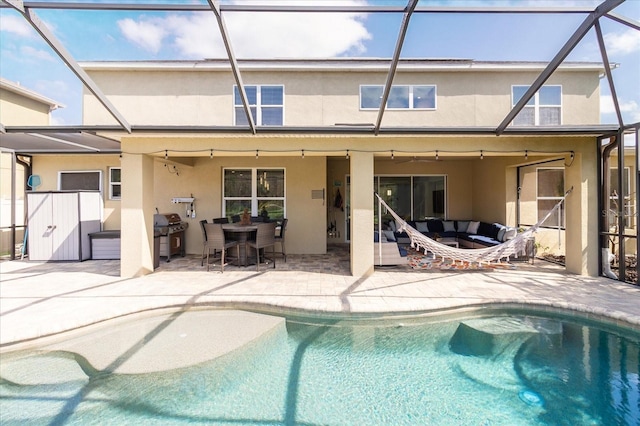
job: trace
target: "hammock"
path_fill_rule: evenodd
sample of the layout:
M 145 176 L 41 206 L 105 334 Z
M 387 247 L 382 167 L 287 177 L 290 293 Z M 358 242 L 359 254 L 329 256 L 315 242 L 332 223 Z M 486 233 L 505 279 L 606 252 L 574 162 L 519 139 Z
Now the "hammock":
M 511 256 L 517 257 L 526 251 L 528 241 L 532 239 L 533 235 L 544 222 L 556 212 L 569 194 L 573 189 L 573 187 L 565 193 L 563 197 L 544 217 L 531 227 L 522 232 L 517 233 L 515 237 L 495 246 L 477 249 L 462 249 L 442 244 L 418 231 L 397 215 L 382 199 L 376 192 L 375 194 L 379 201 L 378 210 L 379 217 L 378 224 L 380 234 L 382 224 L 380 218 L 383 205 L 394 218 L 398 227 L 397 232 L 406 232 L 410 239 L 412 248 L 418 251 L 423 250 L 425 255 L 430 252 L 445 259 L 450 259 L 454 262 L 484 263 L 497 262 L 504 260 L 509 261 Z

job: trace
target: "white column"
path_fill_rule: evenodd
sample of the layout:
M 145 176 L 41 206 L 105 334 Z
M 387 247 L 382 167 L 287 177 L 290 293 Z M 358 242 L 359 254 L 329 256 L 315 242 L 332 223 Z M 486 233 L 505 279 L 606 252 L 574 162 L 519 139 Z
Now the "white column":
M 355 152 L 350 155 L 350 206 L 351 228 L 350 232 L 351 240 L 351 272 L 353 276 L 361 277 L 371 275 L 374 270 L 374 243 L 373 239 L 374 223 L 373 196 L 374 160 L 373 153 L 367 153 Z
M 599 214 L 597 206 L 598 188 L 596 169 L 596 156 L 592 149 L 576 152 L 575 158 L 571 166 L 565 169 L 565 184 L 567 189 L 573 186 L 573 191 L 567 198 L 565 202 L 566 226 L 566 245 L 565 250 L 567 271 L 572 273 L 593 276 L 598 276 L 598 232 Z M 572 160 L 567 158 L 567 164 Z
M 121 210 L 121 277 L 134 277 L 148 274 L 154 271 L 153 263 L 154 247 L 153 231 L 154 199 L 154 162 L 151 156 L 137 154 L 123 154 L 121 161 L 122 185 Z

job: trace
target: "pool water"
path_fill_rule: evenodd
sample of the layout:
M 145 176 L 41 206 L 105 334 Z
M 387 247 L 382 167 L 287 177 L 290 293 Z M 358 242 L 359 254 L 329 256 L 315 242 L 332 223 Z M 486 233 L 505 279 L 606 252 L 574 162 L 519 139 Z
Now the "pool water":
M 20 383 L 3 378 L 0 384 L 0 423 L 4 425 L 23 424 L 82 424 L 121 425 L 125 424 L 320 425 L 640 425 L 640 338 L 578 323 L 537 317 L 499 314 L 492 317 L 471 317 L 442 320 L 344 321 L 316 324 L 292 321 L 231 354 L 187 368 L 147 374 L 106 374 L 94 370 L 81 357 L 65 352 L 33 352 L 14 357 L 2 355 L 3 371 L 24 369 Z

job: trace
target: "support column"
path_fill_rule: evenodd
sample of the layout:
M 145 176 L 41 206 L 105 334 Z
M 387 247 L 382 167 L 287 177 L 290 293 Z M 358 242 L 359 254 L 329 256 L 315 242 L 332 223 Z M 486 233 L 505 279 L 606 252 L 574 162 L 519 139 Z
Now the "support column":
M 367 153 L 355 152 L 350 155 L 350 206 L 351 228 L 350 232 L 351 240 L 351 272 L 353 276 L 359 277 L 371 275 L 374 271 L 374 243 L 373 239 L 374 223 L 373 199 L 374 159 L 373 153 Z
M 153 272 L 153 254 L 154 242 L 153 238 L 154 192 L 154 162 L 151 156 L 137 154 L 123 154 L 121 160 L 122 186 L 121 209 L 121 277 L 134 277 L 148 274 Z
M 598 196 L 597 192 L 598 188 L 596 164 L 596 153 L 585 150 L 581 152 L 576 152 L 573 164 L 565 169 L 565 185 L 567 189 L 573 186 L 573 191 L 567 198 L 565 202 L 566 228 L 565 241 L 566 268 L 568 272 L 583 275 L 598 276 L 598 231 L 599 215 L 597 203 Z M 567 158 L 567 164 L 572 160 Z

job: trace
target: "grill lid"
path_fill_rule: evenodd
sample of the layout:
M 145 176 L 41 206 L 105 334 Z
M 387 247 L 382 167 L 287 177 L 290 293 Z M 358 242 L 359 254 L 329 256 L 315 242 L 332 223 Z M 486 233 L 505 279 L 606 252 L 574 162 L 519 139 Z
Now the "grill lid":
M 167 213 L 163 214 L 154 214 L 154 227 L 164 227 L 181 223 L 182 221 L 180 217 L 177 213 Z

